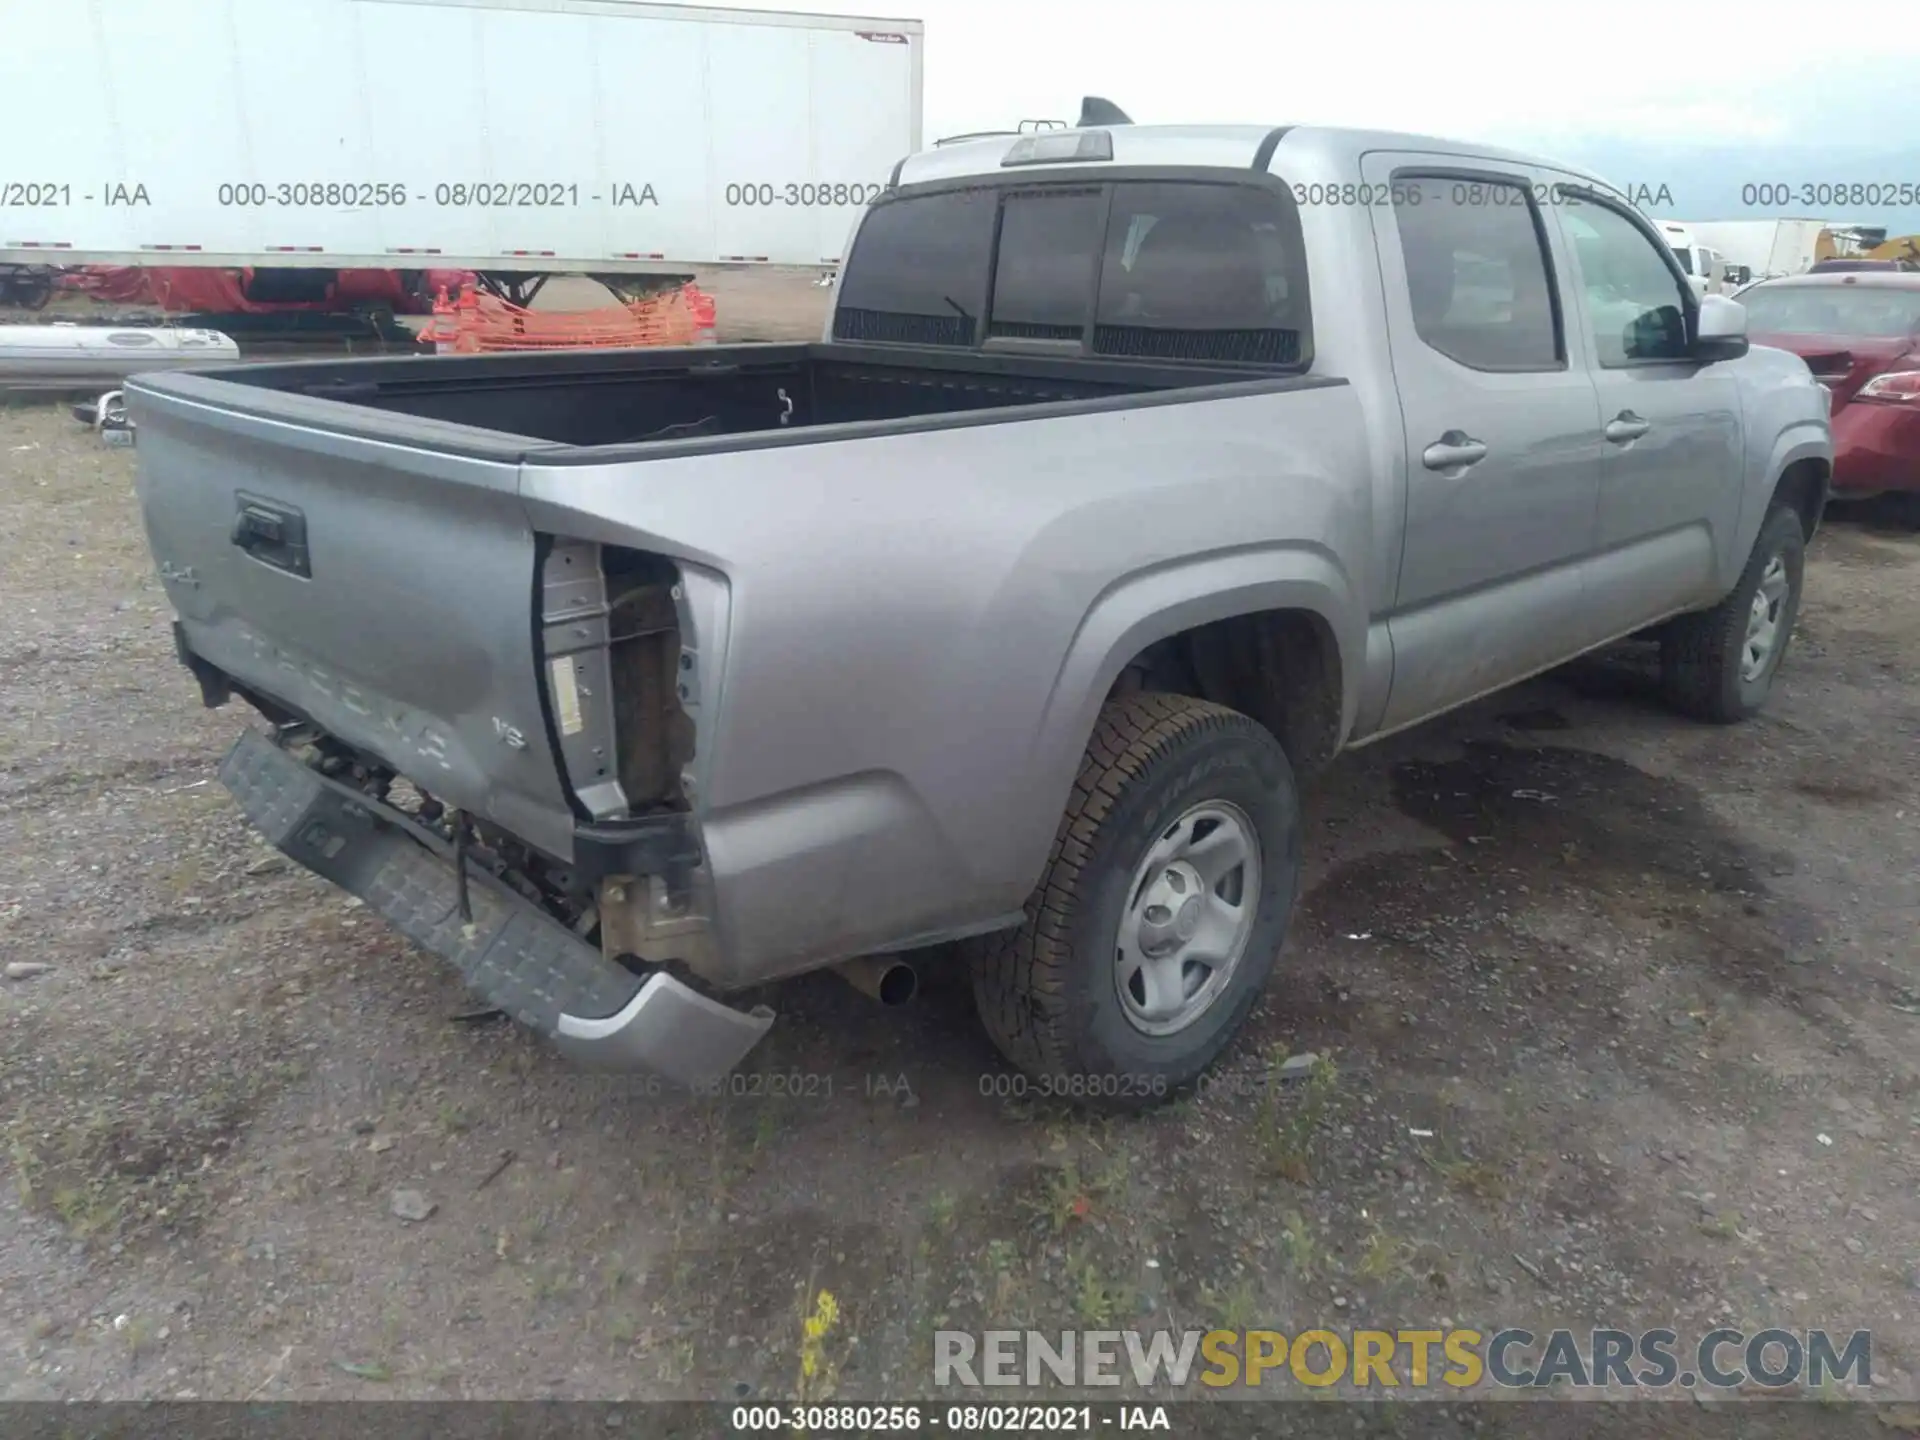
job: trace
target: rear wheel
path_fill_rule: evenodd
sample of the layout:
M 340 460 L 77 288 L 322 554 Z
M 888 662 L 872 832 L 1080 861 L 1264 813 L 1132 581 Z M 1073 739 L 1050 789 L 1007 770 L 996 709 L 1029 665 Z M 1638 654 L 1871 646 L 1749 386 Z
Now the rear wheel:
M 1799 606 L 1803 580 L 1805 539 L 1799 515 L 1781 506 L 1767 516 L 1742 575 L 1730 593 L 1713 609 L 1680 617 L 1669 623 L 1661 642 L 1662 686 L 1669 703 L 1688 716 L 1715 723 L 1732 723 L 1749 718 L 1763 707 L 1790 641 Z
M 1108 703 L 1100 717 L 1025 926 L 975 943 L 972 970 L 978 1012 L 999 1049 L 1047 1093 L 1110 1108 L 1145 1108 L 1201 1075 L 1242 1024 L 1264 986 L 1290 919 L 1297 889 L 1300 831 L 1295 782 L 1285 754 L 1269 732 L 1237 711 L 1179 696 L 1147 693 Z

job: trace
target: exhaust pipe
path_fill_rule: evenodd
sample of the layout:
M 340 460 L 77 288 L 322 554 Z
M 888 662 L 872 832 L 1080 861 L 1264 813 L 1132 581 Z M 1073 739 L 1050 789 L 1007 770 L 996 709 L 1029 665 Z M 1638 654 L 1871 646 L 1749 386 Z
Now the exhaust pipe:
M 914 967 L 895 956 L 881 955 L 859 958 L 834 967 L 835 972 L 861 993 L 889 1008 L 905 1005 L 917 995 L 918 977 Z

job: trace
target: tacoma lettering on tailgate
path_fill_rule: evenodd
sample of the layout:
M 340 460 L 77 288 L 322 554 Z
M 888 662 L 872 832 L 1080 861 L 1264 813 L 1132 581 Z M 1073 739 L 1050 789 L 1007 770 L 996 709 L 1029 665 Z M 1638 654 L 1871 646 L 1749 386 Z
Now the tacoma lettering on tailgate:
M 242 630 L 257 656 L 353 714 L 373 722 L 387 736 L 415 757 L 445 772 L 454 769 L 447 753 L 450 741 L 433 723 L 410 709 L 384 697 L 374 696 L 307 657 L 299 656 L 249 629 Z

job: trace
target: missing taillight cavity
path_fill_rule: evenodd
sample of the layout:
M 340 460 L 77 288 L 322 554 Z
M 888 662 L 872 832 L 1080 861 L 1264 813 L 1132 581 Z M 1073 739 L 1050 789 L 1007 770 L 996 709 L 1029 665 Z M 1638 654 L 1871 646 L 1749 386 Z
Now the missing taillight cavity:
M 688 807 L 682 774 L 694 755 L 694 726 L 681 706 L 681 636 L 674 592 L 680 578 L 671 560 L 644 552 L 556 538 L 548 548 L 542 576 L 543 679 L 553 731 L 569 787 L 580 807 L 594 820 L 616 819 Z
M 675 593 L 679 580 L 678 568 L 660 556 L 608 546 L 602 553 L 610 604 L 610 650 L 621 784 L 636 812 L 657 808 L 685 809 L 688 805 L 683 773 L 694 757 L 695 725 L 681 705 L 686 693 L 682 671 L 683 647 Z

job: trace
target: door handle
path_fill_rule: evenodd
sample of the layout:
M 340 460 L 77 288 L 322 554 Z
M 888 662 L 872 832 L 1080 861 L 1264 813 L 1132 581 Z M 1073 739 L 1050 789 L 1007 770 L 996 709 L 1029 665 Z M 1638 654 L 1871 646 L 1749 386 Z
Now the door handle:
M 1604 430 L 1605 438 L 1611 443 L 1624 444 L 1642 437 L 1651 431 L 1651 423 L 1627 409 L 1609 422 Z
M 1487 445 L 1459 430 L 1447 430 L 1436 443 L 1428 445 L 1422 454 L 1422 463 L 1428 469 L 1438 471 L 1469 467 L 1482 461 L 1488 453 Z

